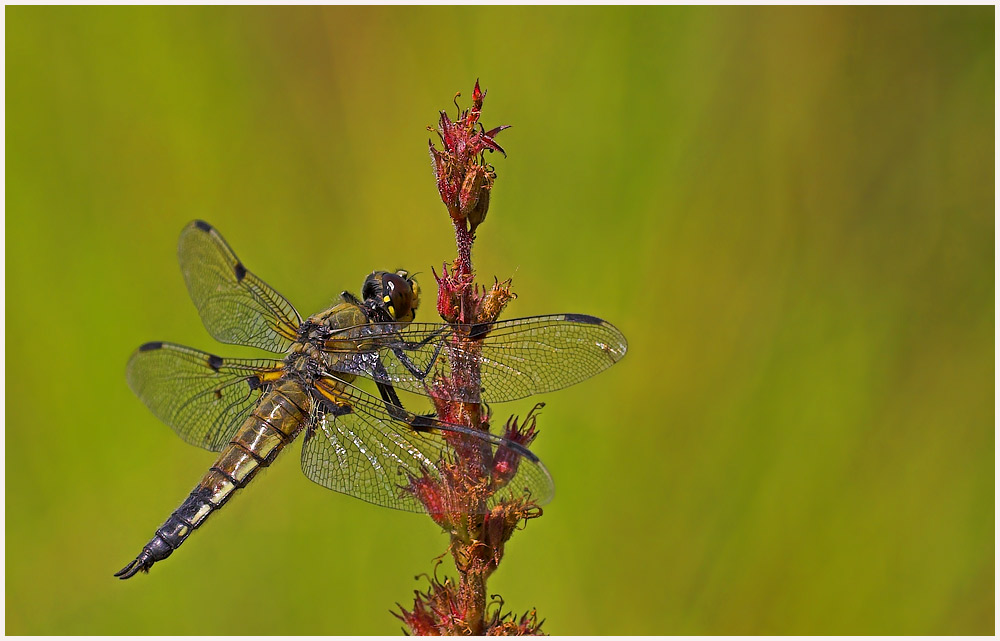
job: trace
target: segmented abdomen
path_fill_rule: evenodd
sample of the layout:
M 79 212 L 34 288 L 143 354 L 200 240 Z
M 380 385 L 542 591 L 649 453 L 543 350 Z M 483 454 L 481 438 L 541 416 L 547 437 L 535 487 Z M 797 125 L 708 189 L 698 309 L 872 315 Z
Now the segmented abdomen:
M 158 530 L 135 560 L 115 575 L 125 580 L 141 571 L 146 571 L 156 562 L 166 558 L 183 543 L 193 530 L 201 526 L 210 515 L 224 505 L 236 490 L 243 488 L 252 480 L 260 468 L 268 466 L 282 449 L 298 435 L 310 414 L 312 400 L 299 384 L 293 381 L 284 381 L 264 395 L 252 413 L 239 429 L 198 485 Z

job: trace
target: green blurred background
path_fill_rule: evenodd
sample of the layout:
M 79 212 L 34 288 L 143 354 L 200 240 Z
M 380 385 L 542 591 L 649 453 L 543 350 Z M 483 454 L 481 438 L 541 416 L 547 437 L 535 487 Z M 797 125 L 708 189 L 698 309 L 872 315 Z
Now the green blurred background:
M 591 381 L 548 396 L 536 449 L 557 480 L 557 499 L 513 541 L 490 587 L 518 612 L 537 607 L 550 634 L 761 633 L 992 634 L 994 618 L 994 8 L 10 8 L 6 9 L 6 632 L 13 634 L 397 634 L 400 624 L 387 610 L 409 600 L 447 541 L 429 518 L 377 508 L 311 484 L 297 468 L 298 445 L 169 560 L 126 584 L 113 578 L 196 483 L 214 455 L 186 445 L 144 408 L 124 384 L 124 362 L 141 342 L 163 338 L 231 355 L 201 328 L 177 267 L 174 247 L 183 224 L 199 216 L 217 225 L 247 265 L 309 315 L 376 268 L 406 266 L 433 292 L 429 269 L 454 256 L 453 237 L 432 179 L 425 129 L 461 90 L 466 105 L 477 76 L 488 90 L 484 123 L 514 125 L 499 137 L 510 158 L 493 157 L 500 178 L 474 254 L 482 281 L 513 276 L 518 297 L 508 316 L 580 311 L 614 321 L 631 341 L 625 361 Z M 498 415 L 527 412 L 527 400 L 494 408 Z

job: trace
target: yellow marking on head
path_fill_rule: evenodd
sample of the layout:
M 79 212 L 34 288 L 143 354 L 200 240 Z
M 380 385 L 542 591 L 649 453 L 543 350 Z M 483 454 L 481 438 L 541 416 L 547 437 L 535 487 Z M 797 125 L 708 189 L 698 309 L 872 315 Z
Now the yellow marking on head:
M 394 308 L 392 305 L 389 305 L 388 308 L 387 308 L 391 316 L 395 317 L 395 313 Z
M 420 297 L 420 288 L 417 282 L 415 280 L 409 282 L 411 283 L 412 297 L 411 310 L 415 310 L 419 307 Z
M 387 295 L 383 297 L 383 302 L 388 303 L 390 302 L 391 298 L 391 297 Z

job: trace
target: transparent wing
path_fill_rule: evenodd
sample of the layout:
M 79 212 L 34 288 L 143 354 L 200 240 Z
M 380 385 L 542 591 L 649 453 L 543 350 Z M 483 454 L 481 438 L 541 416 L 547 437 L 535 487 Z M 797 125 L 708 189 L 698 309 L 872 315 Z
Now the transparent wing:
M 144 344 L 131 357 L 127 366 L 126 375 L 129 386 L 154 415 L 169 426 L 188 443 L 213 451 L 219 451 L 225 446 L 254 406 L 270 380 L 280 377 L 282 361 L 267 359 L 244 360 L 227 359 L 176 344 L 155 342 Z
M 367 377 L 412 392 L 427 394 L 428 375 L 438 371 L 449 377 L 453 363 L 479 362 L 482 390 L 472 389 L 455 393 L 450 400 L 469 402 L 505 402 L 567 387 L 591 377 L 616 363 L 627 352 L 627 341 L 621 332 L 611 324 L 596 317 L 577 314 L 562 314 L 506 320 L 489 325 L 441 325 L 418 323 L 378 323 L 350 328 L 334 333 L 327 342 L 327 352 L 333 356 L 331 367 L 338 371 Z
M 326 412 L 319 415 L 302 449 L 302 469 L 307 477 L 323 486 L 381 506 L 416 512 L 429 510 L 406 489 L 411 479 L 420 479 L 425 475 L 438 480 L 447 473 L 449 463 L 455 461 L 455 452 L 448 440 L 461 438 L 483 452 L 485 462 L 502 457 L 516 466 L 516 473 L 483 505 L 472 510 L 484 512 L 508 495 L 528 495 L 540 504 L 552 499 L 554 490 L 551 477 L 540 460 L 524 448 L 493 434 L 488 434 L 422 417 L 428 424 L 420 431 L 413 429 L 406 421 L 418 420 L 415 415 L 393 405 L 393 413 L 406 419 L 393 419 L 382 400 L 348 384 L 341 384 L 341 391 L 335 392 L 348 411 Z M 450 509 L 446 500 L 441 509 Z
M 216 229 L 203 221 L 193 221 L 187 225 L 180 235 L 178 254 L 183 275 L 190 295 L 208 332 L 220 342 L 253 346 L 277 353 L 284 353 L 295 339 L 301 319 L 294 307 L 281 295 L 245 268 Z

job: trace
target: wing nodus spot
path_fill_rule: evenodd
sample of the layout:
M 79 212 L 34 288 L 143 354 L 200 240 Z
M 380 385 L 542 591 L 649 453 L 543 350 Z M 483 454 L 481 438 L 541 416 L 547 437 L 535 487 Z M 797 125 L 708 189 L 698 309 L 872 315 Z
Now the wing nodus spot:
M 214 371 L 218 372 L 224 362 L 222 358 L 218 356 L 214 355 L 209 355 L 208 364 Z
M 163 347 L 163 342 L 157 341 L 144 343 L 137 349 L 142 352 L 148 351 L 152 351 L 160 349 Z
M 237 262 L 234 267 L 234 271 L 237 281 L 241 281 L 245 278 L 247 271 L 241 262 Z
M 471 326 L 469 332 L 469 340 L 481 340 L 486 337 L 493 327 L 493 323 L 478 323 Z
M 353 407 L 348 404 L 338 404 L 322 396 L 319 401 L 324 411 L 333 416 L 341 416 L 353 413 Z
M 434 429 L 437 425 L 435 420 L 433 420 L 433 415 L 415 415 L 408 422 L 411 428 L 419 432 L 428 432 Z
M 205 232 L 209 232 L 213 229 L 210 224 L 202 220 L 196 220 L 194 223 L 197 228 Z

